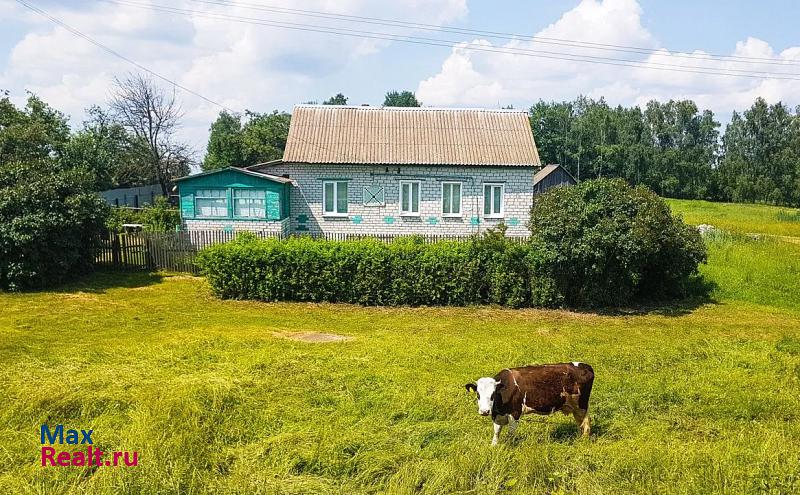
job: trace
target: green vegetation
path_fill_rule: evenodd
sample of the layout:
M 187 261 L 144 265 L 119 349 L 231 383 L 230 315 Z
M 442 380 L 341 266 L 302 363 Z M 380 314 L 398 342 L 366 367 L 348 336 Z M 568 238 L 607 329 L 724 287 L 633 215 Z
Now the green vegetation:
M 0 415 L 0 493 L 461 493 L 606 494 L 797 493 L 800 489 L 800 295 L 800 244 L 722 235 L 709 240 L 709 263 L 701 269 L 714 288 L 711 303 L 606 314 L 490 307 L 444 308 L 377 308 L 328 304 L 222 301 L 213 297 L 203 279 L 180 276 L 98 274 L 62 290 L 23 294 L 0 294 L 0 385 Z M 463 390 L 464 383 L 515 364 L 575 360 L 590 362 L 597 372 L 591 408 L 594 426 L 591 439 L 579 439 L 570 416 L 524 417 L 516 439 L 503 438 L 499 447 L 490 449 L 491 421 L 477 415 L 473 397 Z M 140 451 L 140 466 L 133 468 L 42 468 L 39 464 L 39 426 L 44 423 L 94 429 L 94 442 L 104 450 Z M 316 343 L 294 340 L 318 331 L 351 337 L 343 342 Z
M 723 203 L 703 201 L 666 199 L 674 213 L 681 214 L 686 222 L 693 225 L 708 224 L 720 229 L 733 232 L 749 234 L 765 234 L 781 236 L 800 237 L 800 209 L 764 205 Z
M 0 91 L 0 290 L 15 290 L 53 285 L 91 270 L 98 242 L 108 211 L 106 203 L 93 192 L 97 182 L 97 176 L 81 162 L 72 161 L 65 149 L 71 147 L 70 133 L 65 116 L 31 95 L 23 108 L 18 108 Z
M 205 248 L 196 260 L 218 298 L 270 301 L 342 302 L 372 305 L 461 305 L 492 303 L 516 307 L 590 307 L 619 306 L 643 300 L 665 300 L 685 295 L 699 264 L 705 260 L 705 246 L 697 230 L 674 217 L 664 201 L 646 188 L 632 188 L 620 179 L 599 179 L 568 188 L 556 188 L 538 197 L 531 212 L 532 242 L 518 244 L 505 238 L 503 230 L 490 230 L 465 242 L 443 241 L 428 244 L 416 236 L 385 243 L 375 239 L 339 241 L 315 240 L 310 238 L 260 239 L 253 235 L 240 235 L 236 241 Z
M 142 225 L 144 230 L 150 232 L 171 232 L 181 223 L 180 212 L 178 209 L 172 207 L 164 197 L 157 197 L 153 205 L 146 205 L 140 210 L 123 207 L 112 207 L 110 215 L 106 222 L 106 226 L 110 229 L 120 230 L 123 224 L 137 223 Z
M 622 179 L 596 179 L 571 187 L 555 188 L 536 198 L 531 213 L 531 245 L 538 256 L 533 271 L 538 279 L 545 279 L 558 305 L 565 304 L 570 307 L 617 306 L 644 298 L 661 299 L 685 295 L 689 280 L 706 257 L 705 247 L 698 231 L 674 216 L 663 200 L 645 187 L 632 188 Z
M 645 106 L 612 107 L 602 98 L 596 100 L 582 96 L 572 101 L 535 103 L 530 110 L 531 125 L 543 163 L 560 163 L 581 180 L 602 177 L 618 177 L 636 185 L 645 185 L 661 195 L 669 197 L 800 206 L 800 108 L 793 109 L 781 102 L 771 105 L 762 98 L 757 98 L 751 107 L 742 113 L 734 111 L 720 142 L 720 125 L 711 110 L 703 110 L 692 100 L 649 101 Z

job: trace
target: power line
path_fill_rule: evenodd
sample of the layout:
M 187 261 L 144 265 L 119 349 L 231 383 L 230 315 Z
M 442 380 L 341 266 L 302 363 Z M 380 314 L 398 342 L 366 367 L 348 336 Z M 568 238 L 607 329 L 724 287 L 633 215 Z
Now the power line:
M 207 102 L 232 113 L 237 113 L 226 106 L 207 97 L 142 65 L 111 48 L 97 41 L 89 36 L 65 23 L 59 19 L 52 16 L 45 11 L 23 0 L 15 0 L 21 5 L 67 30 L 73 34 L 91 43 L 106 52 L 125 61 L 150 74 Z
M 104 51 L 133 65 L 141 70 L 150 74 L 180 89 L 220 108 L 232 114 L 239 114 L 243 112 L 234 110 L 218 102 L 184 86 L 169 78 L 161 75 L 145 66 L 127 57 L 115 50 L 101 43 L 41 9 L 28 3 L 24 0 L 15 0 L 21 5 L 69 31 L 71 33 L 79 37 L 88 41 Z M 322 150 L 330 152 L 344 159 L 352 161 L 353 157 L 295 136 L 297 140 Z
M 639 61 L 559 52 L 554 52 L 512 47 L 490 47 L 465 44 L 461 48 L 474 51 L 526 56 L 540 58 L 607 65 L 632 67 L 636 68 L 731 77 L 741 77 L 761 79 L 800 80 L 800 73 L 776 73 L 765 71 L 755 71 L 740 69 L 702 67 Z M 153 4 L 142 4 L 127 0 L 102 0 L 111 3 L 148 10 L 187 16 L 196 16 L 253 25 L 269 26 L 292 30 L 330 34 L 366 39 L 372 39 L 451 48 L 454 45 L 463 43 L 455 40 L 443 40 L 413 36 L 297 23 L 265 20 L 265 19 L 186 9 Z
M 502 32 L 442 26 L 431 24 L 412 22 L 365 16 L 352 15 L 258 4 L 250 2 L 227 0 L 191 0 L 197 3 L 233 7 L 241 6 L 248 9 L 275 13 L 337 20 L 387 26 L 404 27 L 431 31 L 482 36 L 493 38 L 511 40 L 525 40 L 539 43 L 611 51 L 677 57 L 697 60 L 720 59 L 727 62 L 740 63 L 754 63 L 774 65 L 800 65 L 800 60 L 786 60 L 778 61 L 773 58 L 731 55 L 710 53 L 706 54 L 672 53 L 665 53 L 660 49 L 603 43 Z

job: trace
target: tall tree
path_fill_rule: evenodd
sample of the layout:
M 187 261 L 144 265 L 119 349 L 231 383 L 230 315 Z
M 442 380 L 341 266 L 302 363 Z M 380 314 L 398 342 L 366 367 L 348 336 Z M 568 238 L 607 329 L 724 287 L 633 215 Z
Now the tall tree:
M 203 170 L 211 170 L 229 167 L 243 167 L 249 165 L 246 160 L 242 140 L 242 125 L 240 115 L 222 111 L 216 120 L 211 124 L 206 156 L 202 164 Z
M 70 167 L 84 170 L 92 175 L 97 191 L 120 187 L 132 187 L 151 182 L 146 180 L 149 176 L 135 149 L 136 139 L 120 124 L 116 122 L 101 108 L 94 106 L 87 110 L 89 117 L 78 131 L 72 134 L 64 150 L 63 159 Z
M 349 99 L 342 94 L 343 93 L 339 93 L 331 97 L 327 100 L 323 102 L 323 105 L 347 105 L 348 100 Z
M 52 107 L 30 92 L 24 109 L 18 109 L 10 100 L 7 92 L 0 92 L 0 164 L 12 161 L 38 161 L 61 154 L 69 141 L 70 131 L 65 115 Z
M 190 149 L 186 145 L 175 141 L 175 134 L 179 127 L 183 113 L 176 99 L 175 91 L 167 92 L 155 84 L 154 80 L 139 74 L 132 74 L 124 79 L 115 79 L 115 87 L 110 103 L 112 115 L 119 123 L 135 136 L 137 153 L 147 171 L 161 186 L 163 193 L 167 195 L 173 178 L 188 174 L 191 161 Z
M 276 110 L 270 113 L 258 113 L 247 110 L 244 116 L 244 124 L 240 115 L 232 115 L 223 111 L 211 126 L 207 154 L 201 167 L 205 170 L 212 170 L 231 166 L 242 167 L 281 158 L 286 144 L 291 115 Z
M 750 108 L 741 114 L 734 112 L 723 139 L 724 156 L 717 172 L 723 199 L 739 202 L 766 202 L 776 204 L 800 204 L 800 154 L 798 128 L 800 116 L 781 103 L 770 105 L 762 98 L 758 98 Z
M 288 136 L 291 114 L 275 111 L 268 113 L 259 113 L 246 111 L 247 123 L 243 126 L 242 139 L 244 151 L 244 158 L 247 164 L 253 164 L 282 158 Z
M 95 192 L 94 176 L 84 168 L 64 159 L 64 154 L 69 142 L 69 127 L 63 114 L 49 106 L 36 96 L 30 94 L 24 108 L 16 108 L 5 93 L 0 100 L 0 289 L 16 290 L 54 284 L 72 275 L 89 270 L 95 257 L 95 248 L 109 208 Z
M 391 91 L 386 93 L 383 105 L 385 107 L 421 107 L 422 103 L 418 101 L 414 93 L 410 91 L 404 91 L 400 92 L 396 91 Z

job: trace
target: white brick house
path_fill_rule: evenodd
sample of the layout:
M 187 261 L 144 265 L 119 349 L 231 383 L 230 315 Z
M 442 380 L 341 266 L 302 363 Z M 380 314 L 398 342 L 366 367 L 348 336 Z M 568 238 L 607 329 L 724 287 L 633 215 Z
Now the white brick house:
M 228 169 L 224 184 L 233 184 L 225 195 L 221 190 L 214 193 L 220 199 L 217 213 L 224 212 L 223 196 L 236 203 L 237 183 L 247 181 L 247 187 L 275 191 L 271 220 L 280 224 L 264 226 L 265 218 L 243 218 L 232 213 L 230 218 L 203 218 L 206 202 L 195 208 L 194 193 L 213 194 L 206 185 L 212 177 L 179 183 L 188 193 L 181 193 L 181 201 L 187 205 L 184 224 L 187 229 L 217 228 L 278 230 L 289 233 L 312 233 L 468 235 L 504 223 L 510 235 L 527 235 L 527 222 L 534 195 L 547 188 L 575 181 L 558 165 L 542 168 L 526 112 L 506 110 L 354 107 L 348 106 L 300 105 L 294 109 L 283 159 L 252 166 L 240 171 L 248 177 L 239 178 Z M 251 210 L 241 209 L 238 203 L 228 207 L 231 212 L 265 212 L 263 205 Z M 288 194 L 280 194 L 279 185 L 285 186 Z M 263 186 L 252 183 L 263 179 Z M 259 197 L 251 190 L 248 197 Z M 289 205 L 277 204 L 278 198 Z
M 533 196 L 533 177 L 541 166 L 527 115 L 522 111 L 461 109 L 353 107 L 303 105 L 295 107 L 283 160 L 250 168 L 258 171 L 291 178 L 295 184 L 291 196 L 291 227 L 292 231 L 392 234 L 471 234 L 504 222 L 508 226 L 509 234 L 524 235 Z M 347 192 L 346 206 L 338 195 Z

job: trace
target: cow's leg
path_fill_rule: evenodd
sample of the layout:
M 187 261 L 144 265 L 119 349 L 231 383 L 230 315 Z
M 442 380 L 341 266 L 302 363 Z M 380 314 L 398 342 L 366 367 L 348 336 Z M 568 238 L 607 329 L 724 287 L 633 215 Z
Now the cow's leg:
M 573 416 L 577 424 L 580 429 L 583 436 L 589 436 L 591 427 L 590 423 L 590 419 L 587 410 L 578 408 L 573 411 Z
M 499 436 L 500 433 L 502 429 L 503 425 L 495 423 L 493 423 L 494 429 L 494 433 L 491 444 L 492 446 L 496 446 L 498 444 Z
M 509 435 L 514 435 L 518 426 L 519 422 L 512 415 L 508 415 L 509 433 Z

